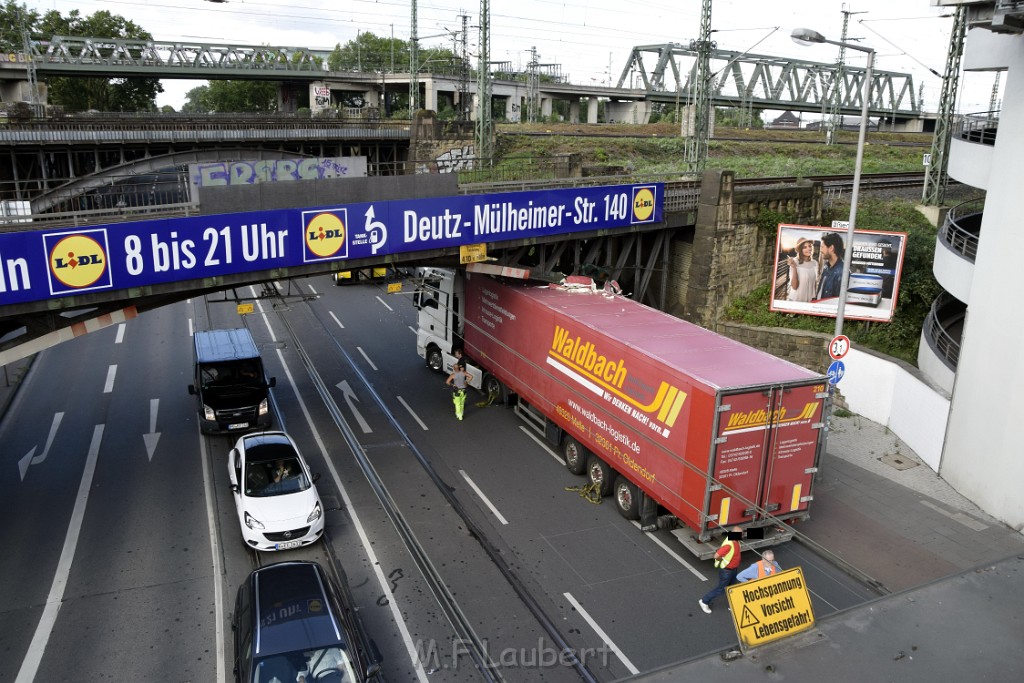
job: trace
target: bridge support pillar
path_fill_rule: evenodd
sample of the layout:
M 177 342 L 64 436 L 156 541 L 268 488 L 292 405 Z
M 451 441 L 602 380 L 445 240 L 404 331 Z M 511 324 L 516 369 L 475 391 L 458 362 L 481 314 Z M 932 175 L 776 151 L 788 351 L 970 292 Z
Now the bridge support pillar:
M 595 96 L 588 99 L 587 122 L 589 124 L 596 124 L 598 121 L 598 100 Z
M 569 105 L 569 122 L 572 123 L 577 124 L 581 121 L 579 119 L 580 113 L 580 104 L 579 100 L 572 100 Z

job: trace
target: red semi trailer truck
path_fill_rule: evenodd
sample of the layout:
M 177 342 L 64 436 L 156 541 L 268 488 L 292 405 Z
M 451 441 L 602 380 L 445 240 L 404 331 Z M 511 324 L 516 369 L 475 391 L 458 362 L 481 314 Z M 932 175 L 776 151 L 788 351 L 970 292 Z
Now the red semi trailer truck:
M 717 546 L 709 541 L 729 526 L 746 528 L 746 547 L 773 545 L 793 537 L 789 523 L 808 517 L 814 477 L 825 442 L 824 410 L 828 394 L 827 377 L 593 285 L 589 279 L 570 277 L 557 284 L 494 277 L 486 272 L 518 278 L 529 277 L 528 271 L 475 264 L 466 272 L 440 269 L 424 270 L 414 297 L 418 312 L 417 350 L 433 370 L 450 371 L 455 348 L 462 347 L 476 387 L 497 400 L 508 402 L 561 453 L 570 472 L 585 474 L 601 495 L 611 495 L 620 514 L 647 527 L 666 526 L 698 557 L 709 558 Z

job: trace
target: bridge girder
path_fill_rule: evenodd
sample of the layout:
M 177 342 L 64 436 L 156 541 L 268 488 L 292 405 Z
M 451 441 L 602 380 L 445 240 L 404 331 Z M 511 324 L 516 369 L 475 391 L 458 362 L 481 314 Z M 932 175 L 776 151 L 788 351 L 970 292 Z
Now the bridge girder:
M 714 49 L 710 52 L 712 101 L 715 106 L 749 105 L 769 109 L 786 109 L 804 111 L 818 111 L 828 104 L 837 81 L 841 95 L 840 108 L 843 114 L 860 115 L 865 69 L 847 65 L 840 72 L 837 65 L 773 56 Z M 649 100 L 662 103 L 671 103 L 695 91 L 699 52 L 676 43 L 635 46 L 617 86 L 623 88 L 633 73 L 638 73 Z M 873 70 L 869 111 L 873 114 L 915 117 L 922 113 L 915 98 L 912 74 Z M 645 59 L 655 62 L 649 69 Z
M 230 77 L 244 71 L 246 77 L 279 80 L 300 74 L 307 78 L 322 78 L 328 75 L 321 62 L 323 56 L 302 48 L 260 46 L 64 36 L 57 35 L 47 42 L 32 43 L 32 59 L 39 73 L 55 75 L 80 75 L 119 77 L 127 75 L 167 78 L 189 78 Z

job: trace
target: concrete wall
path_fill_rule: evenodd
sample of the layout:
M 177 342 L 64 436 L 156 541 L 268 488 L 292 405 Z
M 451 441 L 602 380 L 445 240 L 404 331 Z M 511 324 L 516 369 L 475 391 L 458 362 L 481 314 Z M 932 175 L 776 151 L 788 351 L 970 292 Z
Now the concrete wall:
M 982 43 L 994 45 L 987 59 L 972 55 L 964 61 L 975 67 L 1006 66 L 1005 86 L 997 139 L 993 148 L 979 243 L 969 301 L 940 470 L 940 474 L 960 492 L 989 513 L 1018 529 L 1024 529 L 1024 495 L 1020 492 L 1024 477 L 1024 356 L 1017 341 L 1024 335 L 1024 307 L 1015 302 L 1016 282 L 1020 275 L 1020 256 L 1024 251 L 1024 232 L 1021 228 L 1020 204 L 1021 180 L 1024 176 L 1024 60 L 1024 35 L 986 36 L 984 41 L 968 41 L 968 50 Z M 953 156 L 949 173 L 953 176 Z
M 915 454 L 934 470 L 939 471 L 950 401 L 939 391 L 929 385 L 918 370 L 909 364 L 866 350 L 852 349 L 844 359 L 846 373 L 836 388 L 835 407 L 847 409 L 887 427 L 913 450 Z M 762 328 L 722 321 L 714 327 L 719 333 L 812 370 L 824 373 L 829 360 L 826 347 L 832 335 L 778 328 Z
M 763 284 L 771 271 L 770 263 L 774 256 L 775 232 L 760 231 L 756 222 L 765 209 L 780 213 L 793 223 L 815 225 L 820 222 L 823 203 L 821 183 L 809 183 L 777 188 L 736 190 L 733 181 L 734 175 L 731 171 L 708 170 L 703 177 L 685 291 L 680 291 L 679 298 L 669 310 L 706 327 L 712 327 L 733 299 L 746 294 Z

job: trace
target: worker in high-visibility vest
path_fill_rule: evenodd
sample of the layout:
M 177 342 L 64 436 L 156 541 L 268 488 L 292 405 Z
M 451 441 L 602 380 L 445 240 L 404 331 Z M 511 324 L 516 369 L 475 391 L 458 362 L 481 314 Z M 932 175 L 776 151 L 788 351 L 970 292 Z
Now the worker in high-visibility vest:
M 770 549 L 763 552 L 761 560 L 753 563 L 741 572 L 736 577 L 737 582 L 743 582 L 763 578 L 782 571 L 780 565 L 774 559 L 774 552 Z
M 719 583 L 699 600 L 699 606 L 707 614 L 711 613 L 711 603 L 715 598 L 724 593 L 726 588 L 733 582 L 739 571 L 741 554 L 740 541 L 743 531 L 741 527 L 734 527 L 726 536 L 722 544 L 714 555 L 715 565 L 719 572 Z

